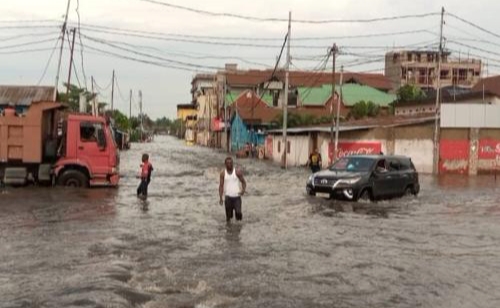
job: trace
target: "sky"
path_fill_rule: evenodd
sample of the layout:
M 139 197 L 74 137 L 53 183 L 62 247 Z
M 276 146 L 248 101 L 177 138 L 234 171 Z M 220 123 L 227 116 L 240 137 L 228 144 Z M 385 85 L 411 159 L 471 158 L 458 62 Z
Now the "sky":
M 384 72 L 383 54 L 387 51 L 404 48 L 436 50 L 439 40 L 440 14 L 423 17 L 370 22 L 353 22 L 353 20 L 440 12 L 441 8 L 484 29 L 479 29 L 449 15 L 445 15 L 444 37 L 446 46 L 455 57 L 481 57 L 485 63 L 484 76 L 496 74 L 500 68 L 500 23 L 495 15 L 486 12 L 500 12 L 500 1 L 492 0 L 461 1 L 453 0 L 440 1 L 430 0 L 335 0 L 256 0 L 252 1 L 230 0 L 201 1 L 197 0 L 80 0 L 79 7 L 81 40 L 76 36 L 72 82 L 91 89 L 91 77 L 95 79 L 94 91 L 98 93 L 100 101 L 110 102 L 112 71 L 116 72 L 116 81 L 114 107 L 129 114 L 129 91 L 133 93 L 132 114 L 138 114 L 139 89 L 142 91 L 144 112 L 152 118 L 175 117 L 176 105 L 190 102 L 191 79 L 198 72 L 212 72 L 228 63 L 237 63 L 239 68 L 261 69 L 274 67 L 287 31 L 287 21 L 257 21 L 221 16 L 211 16 L 157 4 L 161 2 L 213 12 L 222 12 L 255 17 L 288 19 L 288 13 L 292 12 L 291 37 L 291 69 L 331 70 L 331 60 L 326 61 L 329 46 L 336 42 L 341 53 L 337 56 L 337 66 L 344 66 L 345 71 Z M 66 9 L 67 0 L 17 0 L 3 2 L 0 8 L 0 85 L 54 85 L 56 79 L 59 49 L 55 49 Z M 59 89 L 63 90 L 62 83 L 67 81 L 69 64 L 69 43 L 66 38 L 61 65 Z M 77 0 L 71 0 L 68 18 L 70 29 L 78 25 Z M 352 21 L 316 24 L 298 22 L 297 20 L 315 21 L 340 19 Z M 285 64 L 284 54 L 279 66 Z

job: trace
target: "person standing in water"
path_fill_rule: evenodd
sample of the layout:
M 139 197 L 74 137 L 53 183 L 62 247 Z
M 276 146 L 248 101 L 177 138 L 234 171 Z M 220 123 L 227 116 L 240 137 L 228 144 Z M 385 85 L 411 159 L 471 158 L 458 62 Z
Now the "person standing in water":
M 307 164 L 310 168 L 313 174 L 314 173 L 318 172 L 321 170 L 322 160 L 321 156 L 317 148 L 310 154 Z
M 140 176 L 141 180 L 139 187 L 137 189 L 137 197 L 146 199 L 148 194 L 148 186 L 151 180 L 151 175 L 153 170 L 153 166 L 152 165 L 149 161 L 149 155 L 145 153 L 142 156 L 141 172 Z
M 233 211 L 237 221 L 242 221 L 242 201 L 241 196 L 244 195 L 246 188 L 246 183 L 242 171 L 233 167 L 233 161 L 231 157 L 227 157 L 225 160 L 225 170 L 220 173 L 220 183 L 219 187 L 220 205 L 225 204 L 226 217 L 226 221 L 230 222 L 233 217 Z

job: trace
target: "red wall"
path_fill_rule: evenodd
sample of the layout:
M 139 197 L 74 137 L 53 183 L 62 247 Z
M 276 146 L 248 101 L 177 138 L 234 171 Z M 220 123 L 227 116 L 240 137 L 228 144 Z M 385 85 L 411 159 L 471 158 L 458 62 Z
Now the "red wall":
M 458 173 L 462 174 L 468 172 L 469 155 L 470 151 L 470 145 L 469 140 L 450 140 L 442 139 L 440 142 L 440 156 L 439 165 L 440 173 Z
M 498 155 L 499 157 L 500 155 L 500 140 L 486 139 L 484 139 L 479 141 L 479 149 L 478 153 L 479 159 L 496 159 Z

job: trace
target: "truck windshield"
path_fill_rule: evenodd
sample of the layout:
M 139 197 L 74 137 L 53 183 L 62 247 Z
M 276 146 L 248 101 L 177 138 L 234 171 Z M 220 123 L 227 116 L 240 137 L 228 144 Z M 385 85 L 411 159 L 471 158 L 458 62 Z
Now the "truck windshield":
M 108 128 L 107 128 L 109 131 L 112 138 L 114 147 L 117 148 L 117 146 L 115 132 L 114 128 L 112 126 L 108 126 Z
M 372 167 L 375 161 L 374 159 L 363 157 L 345 157 L 340 159 L 331 166 L 330 170 L 335 171 L 339 171 L 360 172 L 365 172 L 371 170 Z

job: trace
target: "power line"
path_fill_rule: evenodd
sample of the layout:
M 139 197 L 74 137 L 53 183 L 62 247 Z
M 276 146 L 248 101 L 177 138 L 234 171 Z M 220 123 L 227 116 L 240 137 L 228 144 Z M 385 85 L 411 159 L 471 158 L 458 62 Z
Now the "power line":
M 59 38 L 58 38 L 55 45 L 52 49 L 52 51 L 47 62 L 42 75 L 37 83 L 37 85 L 38 87 L 44 78 L 47 72 L 49 66 L 52 60 L 54 54 L 57 48 L 59 40 Z M 62 40 L 61 39 L 61 44 L 65 43 Z
M 106 42 L 105 40 L 96 39 L 88 36 L 87 35 L 83 35 L 86 39 L 105 45 L 124 51 L 137 55 L 162 61 L 178 65 L 183 65 L 189 67 L 203 68 L 214 69 L 220 69 L 220 67 L 208 66 L 201 65 L 189 63 L 161 57 L 156 56 L 145 53 L 134 51 L 134 50 L 118 46 L 114 44 Z
M 0 42 L 5 42 L 13 40 L 16 40 L 27 37 L 43 37 L 52 35 L 57 34 L 56 32 L 52 31 L 48 32 L 40 33 L 34 33 L 18 35 L 14 35 L 6 38 L 0 38 Z
M 21 47 L 25 46 L 36 45 L 48 42 L 51 42 L 55 39 L 53 38 L 49 38 L 51 39 L 47 39 L 35 41 L 23 43 L 13 45 L 1 46 L 0 45 L 0 50 L 3 49 L 7 49 Z
M 498 38 L 500 38 L 500 35 L 497 34 L 482 27 L 465 19 L 458 16 L 449 12 L 445 13 L 449 16 L 454 18 L 460 21 L 473 27 L 482 31 Z
M 266 18 L 229 13 L 225 13 L 213 12 L 205 10 L 197 9 L 179 5 L 153 0 L 141 0 L 139 1 L 147 2 L 168 7 L 214 17 L 228 17 L 242 19 L 251 21 L 268 22 L 288 22 L 288 19 L 282 18 Z M 415 18 L 420 18 L 439 15 L 441 13 L 433 12 L 432 13 L 405 15 L 387 17 L 363 19 L 341 19 L 319 20 L 303 20 L 297 19 L 292 22 L 296 23 L 320 24 L 335 23 L 366 23 L 382 21 L 386 21 Z
M 84 62 L 84 45 L 81 36 L 81 23 L 80 8 L 80 4 L 79 0 L 77 0 L 77 5 L 76 10 L 78 21 L 78 26 L 77 24 L 78 29 L 78 33 L 81 49 L 80 47 L 81 64 L 82 72 L 84 79 L 85 89 L 87 89 L 87 79 L 85 71 Z
M 195 70 L 186 68 L 184 67 L 172 65 L 168 65 L 164 63 L 141 59 L 124 55 L 119 54 L 112 52 L 104 50 L 90 46 L 86 46 L 88 49 L 96 51 L 97 53 L 102 55 L 111 56 L 117 58 L 128 60 L 145 64 L 148 64 L 159 67 L 166 68 L 181 70 L 191 72 L 196 72 Z M 210 73 L 209 71 L 205 71 L 206 73 Z
M 53 19 L 40 19 L 38 20 L 35 19 L 31 20 L 0 20 L 0 23 L 59 23 L 60 21 Z
M 479 47 L 475 47 L 471 45 L 462 43 L 455 41 L 449 41 L 447 42 L 451 43 L 465 47 L 475 50 L 490 54 L 500 56 L 500 53 L 495 52 L 484 49 Z
M 142 34 L 166 37 L 180 38 L 203 39 L 238 41 L 281 41 L 281 38 L 253 37 L 231 36 L 219 36 L 197 35 L 174 33 L 167 33 L 152 31 L 137 30 L 131 29 L 113 27 L 89 24 L 82 24 L 83 27 L 89 30 L 106 30 L 124 32 L 122 33 Z M 409 34 L 427 33 L 432 34 L 437 34 L 430 31 L 433 28 L 426 28 L 428 29 L 409 30 L 396 32 L 374 33 L 339 36 L 315 37 L 300 37 L 294 38 L 294 41 L 305 41 L 318 40 L 349 39 L 373 37 L 380 37 L 395 36 Z
M 16 25 L 18 26 L 0 26 L 0 29 L 40 29 L 45 28 L 43 29 L 50 28 L 60 28 L 59 26 L 53 25 L 40 25 L 26 26 L 22 26 Z
M 174 56 L 192 59 L 204 60 L 209 59 L 229 59 L 234 60 L 232 59 L 238 60 L 244 63 L 266 67 L 270 67 L 269 65 L 252 61 L 247 60 L 241 57 L 216 56 L 214 55 L 201 55 L 197 56 L 186 52 L 180 53 L 182 52 L 167 52 L 162 49 L 150 46 L 146 46 L 134 44 L 131 44 L 126 42 L 114 40 L 108 40 L 107 38 L 106 42 L 111 43 L 127 46 L 132 48 L 136 50 L 139 49 L 143 49 L 152 50 L 162 54 L 165 54 L 170 56 Z

